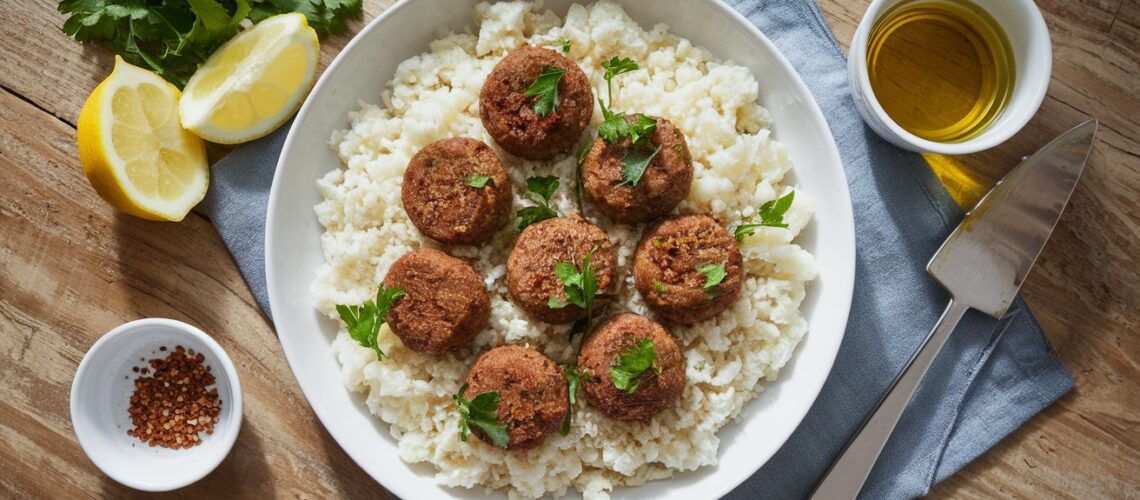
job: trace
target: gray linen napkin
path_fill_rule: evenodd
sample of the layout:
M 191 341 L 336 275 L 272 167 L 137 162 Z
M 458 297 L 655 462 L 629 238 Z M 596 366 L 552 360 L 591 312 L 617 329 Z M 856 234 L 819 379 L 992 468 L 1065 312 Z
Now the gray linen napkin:
M 857 240 L 856 288 L 846 335 L 834 367 L 811 411 L 784 447 L 749 480 L 729 494 L 728 498 L 797 498 L 806 497 L 934 325 L 949 298 L 925 273 L 925 264 L 962 215 L 920 156 L 889 145 L 864 126 L 850 97 L 843 55 L 813 0 L 738 0 L 729 2 L 758 26 L 794 65 L 821 106 L 839 146 L 853 199 Z M 870 498 L 901 498 L 925 494 L 931 485 L 957 471 L 1071 388 L 1071 376 L 1055 357 L 1029 309 L 1019 298 L 1001 322 L 975 312 L 968 313 L 921 385 L 861 494 Z M 209 194 L 199 209 L 212 218 L 264 312 L 269 314 L 264 271 L 264 227 L 268 193 L 276 161 L 289 126 L 236 150 L 214 166 Z

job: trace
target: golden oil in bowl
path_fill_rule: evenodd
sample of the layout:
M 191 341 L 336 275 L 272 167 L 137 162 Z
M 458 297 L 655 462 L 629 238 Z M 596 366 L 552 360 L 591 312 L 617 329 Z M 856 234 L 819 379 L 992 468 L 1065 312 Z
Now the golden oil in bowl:
M 980 134 L 1000 115 L 1010 100 L 1016 75 L 1014 59 L 1009 40 L 997 22 L 982 8 L 967 0 L 912 0 L 902 2 L 883 14 L 872 27 L 867 44 L 868 75 L 875 98 L 893 121 L 912 134 L 931 141 L 948 143 L 965 141 Z

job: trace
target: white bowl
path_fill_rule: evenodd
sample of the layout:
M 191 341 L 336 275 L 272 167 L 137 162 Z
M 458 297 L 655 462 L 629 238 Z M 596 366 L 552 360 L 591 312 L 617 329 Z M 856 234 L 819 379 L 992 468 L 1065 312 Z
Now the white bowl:
M 848 70 L 850 83 L 856 106 L 868 126 L 884 139 L 899 147 L 913 151 L 953 155 L 968 154 L 988 149 L 1003 143 L 1023 128 L 1038 110 L 1046 95 L 1051 75 L 1052 51 L 1048 29 L 1040 11 L 1032 0 L 976 1 L 977 5 L 984 8 L 1006 32 L 1012 50 L 1016 75 L 1010 101 L 1003 112 L 979 135 L 961 142 L 936 142 L 921 138 L 907 131 L 890 118 L 874 95 L 867 66 L 867 46 L 870 32 L 878 18 L 889 9 L 907 0 L 874 0 L 866 11 L 852 39 L 848 56 Z
M 72 424 L 81 447 L 94 464 L 109 477 L 127 486 L 143 491 L 168 491 L 191 484 L 214 470 L 229 453 L 238 435 L 242 420 L 242 395 L 237 373 L 231 361 L 218 343 L 196 327 L 171 319 L 149 318 L 125 323 L 107 333 L 94 344 L 81 361 L 72 385 L 70 403 Z M 163 357 L 179 345 L 204 355 L 205 363 L 214 375 L 221 405 L 219 421 L 210 435 L 202 434 L 202 444 L 183 449 L 152 447 L 126 433 L 133 427 L 128 412 L 130 397 L 134 390 L 134 381 L 139 375 L 131 367 L 149 366 L 142 361 Z M 159 350 L 160 346 L 167 347 L 166 353 Z
M 339 326 L 316 311 L 310 287 L 323 260 L 320 239 L 322 229 L 312 208 L 321 200 L 315 181 L 341 163 L 327 144 L 332 132 L 348 127 L 348 112 L 358 109 L 360 101 L 379 103 L 383 85 L 391 79 L 399 62 L 425 51 L 442 29 L 460 30 L 474 26 L 476 0 L 405 0 L 397 3 L 372 21 L 343 50 L 324 73 L 294 121 L 280 157 L 270 197 L 266 231 L 266 265 L 269 301 L 283 350 L 305 396 L 331 435 L 368 474 L 401 498 L 467 497 L 484 498 L 484 489 L 445 488 L 434 483 L 434 469 L 426 464 L 410 465 L 401 461 L 387 425 L 369 413 L 362 397 L 343 387 L 339 365 L 329 349 Z M 797 241 L 816 256 L 821 276 L 810 285 L 803 307 L 810 323 L 809 332 L 776 383 L 764 383 L 765 391 L 743 409 L 740 423 L 729 424 L 717 434 L 721 441 L 719 465 L 614 492 L 620 498 L 711 498 L 723 495 L 750 476 L 774 454 L 797 427 L 815 399 L 830 370 L 843 337 L 852 296 L 855 262 L 853 218 L 846 180 L 835 142 L 816 102 L 788 62 L 754 26 L 729 7 L 714 0 L 660 0 L 655 2 L 619 1 L 643 28 L 666 22 L 674 33 L 709 49 L 715 56 L 747 66 L 760 81 L 760 101 L 773 116 L 773 136 L 784 144 L 795 165 L 795 181 L 817 201 L 817 216 Z M 569 0 L 547 0 L 542 4 L 564 17 Z

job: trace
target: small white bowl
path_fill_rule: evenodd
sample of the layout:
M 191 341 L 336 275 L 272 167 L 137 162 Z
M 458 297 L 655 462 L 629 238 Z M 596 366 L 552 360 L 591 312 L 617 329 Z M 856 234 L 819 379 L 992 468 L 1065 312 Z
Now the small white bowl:
M 975 1 L 976 5 L 983 7 L 993 17 L 1006 33 L 1013 53 L 1016 74 L 1010 101 L 1003 112 L 979 135 L 961 142 L 935 142 L 921 138 L 905 130 L 889 117 L 875 96 L 871 86 L 866 62 L 868 38 L 873 27 L 883 13 L 906 0 L 874 0 L 867 9 L 852 39 L 848 57 L 848 75 L 855 104 L 867 125 L 879 135 L 896 146 L 913 151 L 953 155 L 969 154 L 991 148 L 1007 140 L 1023 128 L 1034 115 L 1045 98 L 1051 76 L 1052 52 L 1049 32 L 1041 12 L 1032 0 Z
M 132 321 L 113 329 L 97 341 L 85 355 L 78 368 L 71 389 L 70 408 L 73 427 L 81 447 L 94 464 L 109 477 L 129 487 L 146 491 L 168 491 L 191 484 L 214 470 L 229 453 L 238 435 L 242 420 L 242 395 L 237 373 L 230 359 L 217 342 L 196 327 L 172 319 L 151 318 Z M 194 447 L 182 449 L 153 447 L 126 433 L 133 427 L 128 412 L 130 397 L 134 390 L 134 380 L 141 375 L 132 371 L 132 367 L 150 367 L 144 360 L 164 357 L 178 345 L 204 355 L 205 363 L 214 375 L 221 405 L 219 419 L 211 435 L 202 434 L 202 442 Z M 162 346 L 167 347 L 166 353 L 158 349 Z

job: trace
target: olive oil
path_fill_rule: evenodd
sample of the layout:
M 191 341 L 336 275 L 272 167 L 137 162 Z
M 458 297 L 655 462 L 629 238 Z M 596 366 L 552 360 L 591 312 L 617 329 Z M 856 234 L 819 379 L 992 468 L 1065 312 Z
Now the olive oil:
M 877 101 L 898 125 L 919 137 L 936 142 L 960 142 L 970 139 L 985 130 L 1001 113 L 1010 100 L 1016 75 L 1013 54 L 1007 37 L 995 20 L 982 8 L 967 0 L 911 0 L 905 1 L 886 12 L 873 26 L 869 36 L 867 61 L 870 82 Z

